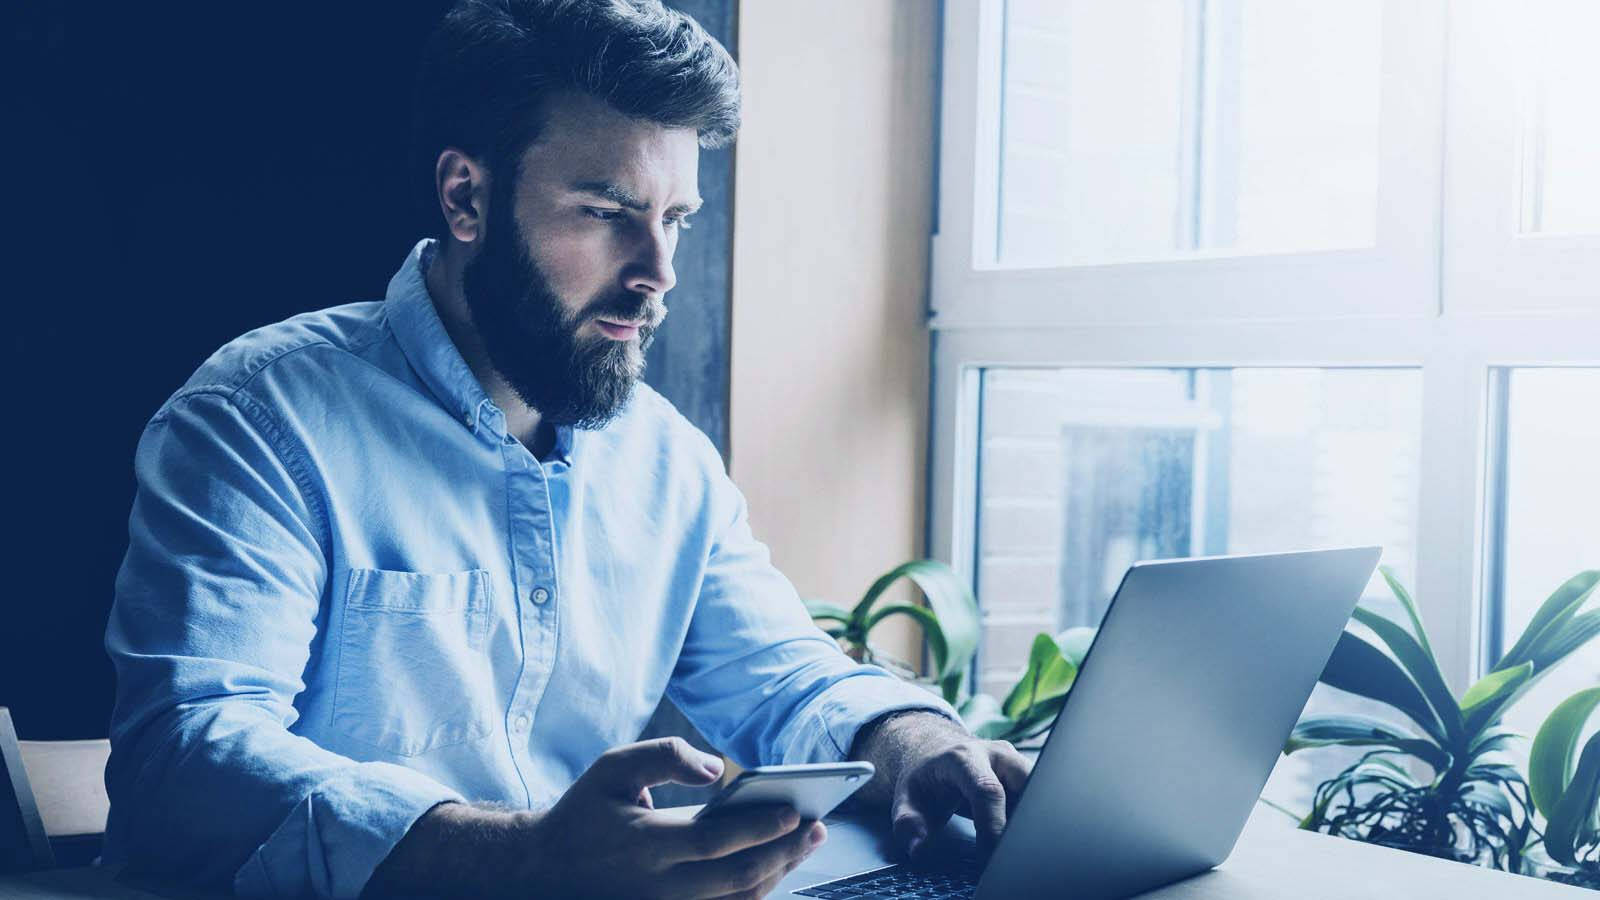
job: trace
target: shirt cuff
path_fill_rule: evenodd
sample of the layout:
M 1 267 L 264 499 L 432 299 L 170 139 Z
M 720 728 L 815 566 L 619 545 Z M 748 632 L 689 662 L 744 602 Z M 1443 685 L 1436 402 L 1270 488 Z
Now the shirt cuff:
M 464 800 L 460 795 L 419 772 L 392 763 L 371 762 L 354 765 L 325 780 L 298 803 L 270 838 L 253 853 L 235 875 L 234 892 L 247 897 L 358 897 L 372 875 L 417 819 L 438 803 Z
M 795 740 L 786 742 L 782 763 L 793 763 L 846 760 L 860 729 L 886 714 L 906 710 L 925 710 L 942 716 L 960 725 L 961 721 L 955 710 L 939 695 L 916 684 L 900 680 L 878 666 L 862 665 L 855 672 L 833 684 L 811 705 L 812 709 L 804 716 Z

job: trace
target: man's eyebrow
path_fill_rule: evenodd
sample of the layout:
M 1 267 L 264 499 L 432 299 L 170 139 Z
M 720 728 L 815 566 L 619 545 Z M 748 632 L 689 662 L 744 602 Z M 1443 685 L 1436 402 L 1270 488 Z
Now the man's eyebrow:
M 572 190 L 601 197 L 624 207 L 637 211 L 648 211 L 648 204 L 615 183 L 603 181 L 586 181 L 572 184 Z
M 600 181 L 586 181 L 573 184 L 571 189 L 577 192 L 590 194 L 604 198 L 621 206 L 639 212 L 648 211 L 649 205 L 626 189 L 612 182 Z M 685 215 L 697 211 L 704 201 L 698 200 L 675 204 L 667 209 L 668 214 Z

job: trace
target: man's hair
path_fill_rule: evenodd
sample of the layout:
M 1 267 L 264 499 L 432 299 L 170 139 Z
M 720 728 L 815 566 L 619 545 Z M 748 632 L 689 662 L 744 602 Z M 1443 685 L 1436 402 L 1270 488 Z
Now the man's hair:
M 739 126 L 740 104 L 737 66 L 726 50 L 693 19 L 654 0 L 461 0 L 447 14 L 426 43 L 418 76 L 414 130 L 414 166 L 426 169 L 430 185 L 439 153 L 451 146 L 484 163 L 494 177 L 515 178 L 520 155 L 540 134 L 543 102 L 555 92 L 574 91 L 600 99 L 621 113 L 667 126 L 694 129 L 703 148 L 729 143 Z

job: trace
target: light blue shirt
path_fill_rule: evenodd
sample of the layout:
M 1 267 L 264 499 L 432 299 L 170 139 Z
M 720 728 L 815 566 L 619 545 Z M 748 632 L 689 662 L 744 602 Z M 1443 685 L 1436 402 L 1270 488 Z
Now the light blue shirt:
M 435 245 L 421 241 L 389 284 L 386 299 L 305 314 L 243 335 L 216 352 L 150 420 L 138 445 L 130 540 L 105 638 L 118 675 L 107 784 L 112 803 L 105 856 L 169 878 L 229 885 L 242 894 L 353 897 L 418 816 L 442 800 L 490 801 L 521 808 L 551 804 L 605 749 L 635 740 L 663 694 L 672 698 L 713 744 L 744 766 L 844 759 L 860 726 L 889 710 L 922 707 L 953 715 L 934 695 L 849 659 L 808 618 L 796 593 L 749 530 L 744 500 L 708 439 L 642 382 L 616 421 L 596 431 L 559 428 L 554 449 L 541 461 L 514 438 L 445 332 L 422 278 Z

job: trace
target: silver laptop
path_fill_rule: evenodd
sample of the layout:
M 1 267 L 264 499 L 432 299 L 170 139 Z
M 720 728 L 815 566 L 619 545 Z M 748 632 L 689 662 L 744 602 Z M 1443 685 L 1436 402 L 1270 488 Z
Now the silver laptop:
M 1127 571 L 1013 813 L 989 860 L 975 857 L 970 821 L 957 820 L 935 839 L 947 845 L 925 854 L 939 862 L 897 865 L 884 828 L 847 819 L 830 821 L 830 841 L 780 884 L 776 896 L 839 897 L 999 898 L 1067 895 L 1084 900 L 1125 897 L 1209 870 L 1228 857 L 1290 733 L 1379 559 L 1380 547 L 1368 547 L 1261 555 L 1202 558 L 1138 563 Z

